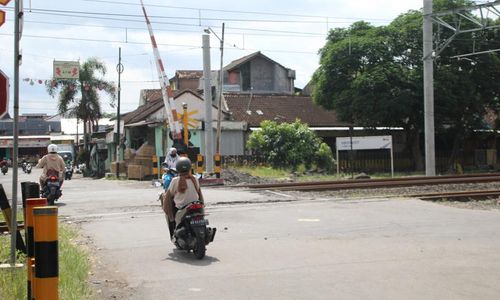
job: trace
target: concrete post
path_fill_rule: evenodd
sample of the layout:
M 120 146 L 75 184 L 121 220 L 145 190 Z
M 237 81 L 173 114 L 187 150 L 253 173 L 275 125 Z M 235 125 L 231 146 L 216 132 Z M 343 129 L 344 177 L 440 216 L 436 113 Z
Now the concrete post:
M 423 29 L 423 51 L 424 83 L 424 117 L 425 139 L 425 154 L 426 176 L 435 176 L 435 155 L 434 112 L 434 100 L 433 69 L 433 40 L 432 31 L 433 33 L 431 15 L 433 10 L 432 6 L 433 4 L 432 0 L 424 0 L 424 5 L 423 10 L 424 14 Z
M 205 149 L 206 169 L 207 173 L 213 173 L 213 141 L 212 108 L 211 78 L 210 53 L 210 39 L 208 34 L 203 34 L 202 38 L 203 44 L 203 66 L 204 88 L 205 114 Z

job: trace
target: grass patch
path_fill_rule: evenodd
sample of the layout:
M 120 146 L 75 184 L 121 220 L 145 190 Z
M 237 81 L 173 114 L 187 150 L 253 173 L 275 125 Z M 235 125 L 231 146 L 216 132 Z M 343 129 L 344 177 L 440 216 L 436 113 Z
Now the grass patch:
M 76 244 L 77 230 L 67 225 L 59 224 L 59 287 L 60 299 L 71 299 L 80 300 L 93 299 L 91 288 L 87 285 L 87 280 L 90 269 L 90 264 L 87 252 Z M 26 266 L 16 270 L 0 270 L 0 299 L 11 300 L 26 299 Z M 10 256 L 10 235 L 4 235 L 0 237 L 0 263 L 8 263 Z M 18 262 L 25 263 L 25 257 L 20 254 Z
M 253 176 L 261 177 L 266 178 L 270 178 L 283 179 L 289 177 L 291 173 L 289 170 L 281 169 L 275 169 L 271 167 L 261 166 L 239 166 L 234 168 L 240 171 L 241 172 L 247 173 Z
M 303 165 L 299 166 L 296 171 L 289 169 L 277 169 L 267 166 L 232 165 L 231 167 L 241 172 L 247 173 L 253 176 L 279 181 L 285 179 L 292 179 L 296 181 L 320 181 L 343 180 L 348 180 L 352 178 L 352 173 L 341 172 L 338 177 L 336 172 L 324 174 L 323 173 L 307 172 Z M 391 179 L 391 172 L 384 173 L 378 172 L 367 174 L 373 179 Z M 419 176 L 426 175 L 419 172 L 394 172 L 394 178 L 402 177 Z M 354 176 L 358 175 L 360 173 L 355 171 Z

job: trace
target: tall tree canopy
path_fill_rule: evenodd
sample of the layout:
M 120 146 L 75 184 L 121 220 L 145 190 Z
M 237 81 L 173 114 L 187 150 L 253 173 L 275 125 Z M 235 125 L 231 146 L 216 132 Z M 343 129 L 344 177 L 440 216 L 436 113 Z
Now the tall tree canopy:
M 412 153 L 418 169 L 423 169 L 423 162 L 420 146 L 420 136 L 423 131 L 423 98 L 422 27 L 423 19 L 421 11 L 410 11 L 394 19 L 389 25 L 377 27 L 365 22 L 354 23 L 348 28 L 338 28 L 330 31 L 326 44 L 320 51 L 320 66 L 313 76 L 313 100 L 327 109 L 335 109 L 340 119 L 367 127 L 384 126 L 403 127 L 407 134 L 407 145 Z M 454 154 L 461 140 L 473 129 L 481 128 L 486 109 L 491 108 L 498 110 L 500 90 L 500 56 L 496 53 L 474 56 L 460 60 L 450 56 L 489 49 L 500 48 L 499 29 L 459 35 L 435 60 L 435 122 L 438 133 L 447 127 L 455 133 Z M 441 11 L 451 8 L 470 5 L 470 1 L 458 0 L 434 0 L 434 11 Z M 446 28 L 434 26 L 435 39 L 442 41 L 451 36 L 452 32 Z
M 104 92 L 110 96 L 110 104 L 113 105 L 115 98 L 115 88 L 112 83 L 103 79 L 106 73 L 106 68 L 104 64 L 96 58 L 90 58 L 80 66 L 79 76 L 79 80 L 55 79 L 47 85 L 47 91 L 53 97 L 59 94 L 58 105 L 58 110 L 60 114 L 70 117 L 75 117 L 84 121 L 84 134 L 87 135 L 87 128 L 89 124 L 96 125 L 98 121 L 102 116 L 102 110 L 100 100 L 100 92 Z

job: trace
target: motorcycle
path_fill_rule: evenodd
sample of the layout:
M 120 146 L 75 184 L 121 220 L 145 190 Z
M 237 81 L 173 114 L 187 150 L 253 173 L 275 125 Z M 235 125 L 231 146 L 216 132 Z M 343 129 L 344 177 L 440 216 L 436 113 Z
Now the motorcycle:
M 47 199 L 49 205 L 54 205 L 55 201 L 57 201 L 62 195 L 61 187 L 61 183 L 59 180 L 59 175 L 57 171 L 51 169 L 47 171 L 47 178 L 41 192 L 41 197 Z
M 32 167 L 30 163 L 24 162 L 22 164 L 22 169 L 24 173 L 30 174 L 32 170 Z
M 168 188 L 173 178 L 177 176 L 177 172 L 175 168 L 167 168 L 165 164 L 163 166 L 164 173 L 162 176 L 162 185 L 164 190 L 166 191 Z
M 173 235 L 172 241 L 177 249 L 189 251 L 193 249 L 193 253 L 197 259 L 201 259 L 205 256 L 206 250 L 205 246 L 214 240 L 216 229 L 208 227 L 209 223 L 207 219 L 205 219 L 204 208 L 204 203 L 197 201 L 188 204 L 179 224 L 177 225 Z M 176 213 L 181 213 L 181 209 Z
M 8 171 L 8 167 L 7 165 L 3 165 L 2 167 L 1 165 L 1 172 L 4 174 L 2 175 L 6 175 L 6 174 Z
M 65 180 L 71 180 L 73 173 L 73 168 L 72 164 L 68 163 L 67 165 L 66 163 L 65 170 Z
M 32 166 L 29 162 L 26 167 L 26 173 L 29 174 L 30 174 L 32 170 Z

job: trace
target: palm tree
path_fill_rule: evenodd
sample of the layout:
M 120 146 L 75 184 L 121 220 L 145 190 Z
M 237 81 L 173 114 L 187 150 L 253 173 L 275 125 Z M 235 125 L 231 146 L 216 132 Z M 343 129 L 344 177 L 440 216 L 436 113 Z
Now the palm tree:
M 79 79 L 55 79 L 47 83 L 47 91 L 53 98 L 57 94 L 59 95 L 58 112 L 62 115 L 68 117 L 75 117 L 84 121 L 84 148 L 87 152 L 87 140 L 88 128 L 91 124 L 93 127 L 98 125 L 98 121 L 102 116 L 101 105 L 99 99 L 99 91 L 103 91 L 111 97 L 110 102 L 111 106 L 114 106 L 115 94 L 115 88 L 112 83 L 102 79 L 106 73 L 106 68 L 104 64 L 96 58 L 92 57 L 80 65 Z

